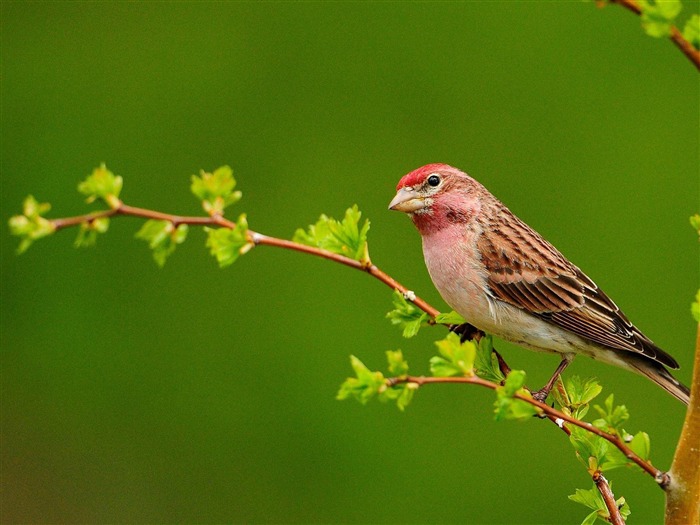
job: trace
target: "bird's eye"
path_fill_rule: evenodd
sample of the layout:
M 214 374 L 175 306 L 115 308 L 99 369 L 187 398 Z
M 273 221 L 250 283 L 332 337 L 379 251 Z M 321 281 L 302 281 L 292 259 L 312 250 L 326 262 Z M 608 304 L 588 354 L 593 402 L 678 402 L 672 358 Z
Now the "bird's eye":
M 435 187 L 439 185 L 440 183 L 440 178 L 439 176 L 434 174 L 428 177 L 427 181 L 430 186 Z

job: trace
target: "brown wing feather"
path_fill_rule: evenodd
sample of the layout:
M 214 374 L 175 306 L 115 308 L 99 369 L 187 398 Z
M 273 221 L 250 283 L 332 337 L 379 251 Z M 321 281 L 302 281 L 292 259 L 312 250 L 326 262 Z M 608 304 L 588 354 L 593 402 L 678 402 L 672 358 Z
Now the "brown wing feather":
M 477 244 L 489 275 L 488 283 L 494 296 L 512 305 L 529 311 L 547 321 L 600 345 L 615 350 L 639 353 L 671 368 L 678 368 L 677 362 L 645 336 L 632 324 L 614 302 L 598 288 L 596 284 L 571 263 L 554 247 L 509 211 L 505 206 L 501 205 L 489 223 L 483 225 L 484 231 Z

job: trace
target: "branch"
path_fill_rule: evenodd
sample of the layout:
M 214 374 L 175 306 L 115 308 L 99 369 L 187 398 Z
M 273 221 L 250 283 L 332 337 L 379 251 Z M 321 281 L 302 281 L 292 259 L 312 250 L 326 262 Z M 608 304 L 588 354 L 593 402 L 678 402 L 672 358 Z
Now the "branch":
M 564 422 L 568 423 L 588 431 L 606 440 L 616 447 L 627 458 L 653 477 L 664 491 L 669 483 L 669 475 L 653 466 L 650 462 L 643 459 L 639 456 L 618 436 L 604 431 L 585 421 L 580 420 L 545 403 L 538 401 L 531 397 L 517 393 L 513 397 L 529 404 L 539 409 L 548 418 L 564 430 Z M 387 386 L 391 387 L 404 383 L 412 383 L 419 387 L 427 384 L 448 383 L 471 384 L 495 390 L 501 385 L 475 376 L 439 377 L 415 376 L 401 376 L 387 379 Z
M 700 71 L 700 50 L 697 49 L 689 42 L 685 38 L 676 26 L 672 25 L 670 28 L 669 38 L 679 49 L 695 66 Z M 612 3 L 615 3 L 627 9 L 638 16 L 642 16 L 642 9 L 637 0 L 608 0 Z
M 683 427 L 674 456 L 670 472 L 671 480 L 666 495 L 665 525 L 684 525 L 690 523 L 700 523 L 700 454 L 697 447 L 700 440 L 700 325 L 698 325 L 693 375 L 691 389 L 691 394 Z
M 597 471 L 591 476 L 602 497 L 609 514 L 609 520 L 612 525 L 625 525 L 625 521 L 621 514 L 616 502 L 614 495 L 607 480 L 600 471 Z
M 433 319 L 441 312 L 413 293 L 406 287 L 373 264 L 368 264 L 325 250 L 287 240 L 269 236 L 248 229 L 249 241 L 256 245 L 266 245 L 308 254 L 336 262 L 367 273 L 389 287 L 399 291 L 409 300 Z M 236 224 L 220 215 L 216 214 L 209 216 L 180 216 L 127 205 L 118 200 L 112 209 L 92 213 L 74 217 L 51 219 L 51 223 L 56 230 L 91 222 L 100 218 L 119 216 L 129 216 L 155 220 L 162 220 L 169 221 L 175 227 L 182 224 L 201 226 L 212 226 L 223 227 L 231 229 L 235 228 Z

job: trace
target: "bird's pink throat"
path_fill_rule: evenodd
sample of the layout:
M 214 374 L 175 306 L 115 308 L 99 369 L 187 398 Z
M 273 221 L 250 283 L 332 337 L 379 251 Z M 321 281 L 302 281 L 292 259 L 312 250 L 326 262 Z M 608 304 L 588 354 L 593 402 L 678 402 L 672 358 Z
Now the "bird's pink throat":
M 423 235 L 434 233 L 451 226 L 465 225 L 471 221 L 475 211 L 473 207 L 465 204 L 463 196 L 445 194 L 428 206 L 422 210 L 411 214 L 412 219 L 422 236 Z

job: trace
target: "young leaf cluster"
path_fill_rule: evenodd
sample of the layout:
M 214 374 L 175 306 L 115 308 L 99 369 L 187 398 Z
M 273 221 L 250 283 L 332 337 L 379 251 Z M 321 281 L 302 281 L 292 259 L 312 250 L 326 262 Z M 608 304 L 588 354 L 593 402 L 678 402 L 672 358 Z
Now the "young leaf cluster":
M 307 230 L 297 229 L 293 237 L 293 241 L 298 243 L 323 249 L 333 253 L 341 255 L 369 265 L 370 261 L 368 252 L 367 235 L 371 224 L 366 218 L 360 227 L 361 213 L 356 205 L 346 210 L 344 217 L 340 222 L 323 214 L 315 224 L 309 226 Z
M 451 331 L 446 338 L 435 342 L 439 352 L 440 356 L 435 356 L 430 359 L 430 368 L 431 372 L 434 377 L 468 377 L 474 375 L 474 364 L 476 356 L 476 344 L 471 341 L 460 342 L 460 337 Z
M 632 462 L 616 447 L 602 437 L 572 425 L 570 439 L 578 458 L 592 475 L 596 471 L 605 472 L 621 467 L 639 467 Z M 634 453 L 644 460 L 648 460 L 650 456 L 650 438 L 646 432 L 639 432 L 633 436 L 622 427 L 629 420 L 629 413 L 625 405 L 616 405 L 612 394 L 607 397 L 602 405 L 592 405 L 599 417 L 591 421 L 592 425 L 610 434 L 618 436 L 625 442 Z M 573 375 L 564 382 L 559 381 L 553 391 L 556 402 L 560 405 L 562 411 L 581 420 L 589 412 L 590 403 L 601 393 L 602 388 L 595 379 L 583 380 Z
M 429 316 L 411 302 L 406 299 L 405 295 L 398 290 L 394 290 L 393 299 L 394 309 L 387 313 L 386 316 L 392 324 L 402 328 L 402 335 L 406 338 L 410 338 L 416 335 L 423 324 L 427 322 Z
M 693 14 L 688 20 L 685 25 L 682 34 L 685 39 L 696 49 L 700 49 L 700 14 Z
M 492 336 L 487 334 L 481 337 L 478 342 L 475 363 L 475 374 L 483 379 L 502 385 L 506 378 L 500 368 L 497 356 L 493 349 L 493 345 Z
M 520 399 L 516 398 L 516 394 L 525 397 L 531 397 L 530 393 L 525 387 L 526 373 L 521 370 L 512 370 L 507 376 L 504 383 L 496 389 L 495 414 L 495 421 L 508 420 L 528 421 L 535 415 L 539 414 L 542 411 L 537 407 Z
M 207 237 L 206 246 L 210 249 L 210 253 L 216 258 L 219 265 L 222 268 L 230 265 L 237 260 L 239 256 L 244 254 L 254 247 L 248 235 L 248 225 L 245 213 L 241 214 L 238 219 L 234 228 L 210 228 L 206 227 Z
M 699 289 L 696 295 L 695 300 L 691 305 L 691 312 L 695 321 L 699 323 L 700 323 L 700 291 Z
M 225 208 L 237 202 L 241 199 L 242 195 L 241 191 L 234 191 L 236 184 L 232 169 L 228 166 L 222 166 L 210 173 L 202 170 L 199 176 L 192 174 L 191 181 L 191 192 L 201 201 L 203 209 L 210 215 L 223 215 Z
M 361 403 L 365 404 L 375 397 L 384 402 L 391 400 L 396 402 L 398 408 L 403 411 L 412 399 L 415 391 L 418 387 L 415 383 L 404 382 L 389 386 L 387 379 L 381 371 L 372 371 L 355 356 L 351 356 L 351 364 L 356 376 L 348 378 L 341 386 L 336 399 L 343 400 L 353 397 Z M 400 350 L 386 352 L 389 373 L 395 378 L 402 379 L 406 377 L 408 372 L 408 366 Z
M 51 209 L 50 203 L 39 203 L 33 196 L 29 195 L 23 202 L 23 214 L 12 216 L 9 221 L 10 233 L 21 238 L 17 251 L 20 254 L 26 251 L 34 241 L 51 234 L 55 231 L 55 227 L 52 222 L 43 216 Z
M 111 208 L 116 208 L 120 205 L 119 196 L 123 186 L 123 178 L 116 175 L 106 168 L 104 163 L 93 170 L 92 174 L 78 185 L 78 191 L 87 197 L 86 202 L 91 203 L 97 200 L 102 200 Z
M 134 236 L 148 243 L 156 263 L 162 267 L 178 245 L 186 240 L 188 232 L 187 220 L 200 224 L 207 223 L 198 218 L 183 218 L 124 205 L 119 198 L 123 185 L 123 178 L 109 171 L 103 163 L 78 184 L 78 191 L 87 197 L 88 203 L 100 200 L 107 204 L 110 209 L 68 219 L 49 220 L 43 216 L 51 209 L 49 203 L 39 203 L 31 195 L 24 200 L 23 215 L 13 216 L 9 222 L 11 233 L 22 238 L 17 252 L 22 253 L 36 240 L 57 231 L 57 226 L 79 226 L 78 235 L 74 243 L 76 247 L 94 246 L 98 235 L 108 232 L 110 217 L 120 214 L 144 216 L 167 217 L 147 220 Z M 210 173 L 202 171 L 199 177 L 193 174 L 191 188 L 194 195 L 201 200 L 202 206 L 212 217 L 210 224 L 214 225 L 225 224 L 217 228 L 205 228 L 207 235 L 206 245 L 221 267 L 228 266 L 254 246 L 248 231 L 248 225 L 245 214 L 240 215 L 235 225 L 229 222 L 222 223 L 221 218 L 225 208 L 241 199 L 241 191 L 234 191 L 236 184 L 231 167 L 223 166 Z
M 382 401 L 390 400 L 395 401 L 399 409 L 403 411 L 412 399 L 415 391 L 420 386 L 414 381 L 407 381 L 409 367 L 400 350 L 386 352 L 389 376 L 385 376 L 382 372 L 369 370 L 357 357 L 351 355 L 351 363 L 356 376 L 348 378 L 341 386 L 337 398 L 341 400 L 353 397 L 363 404 L 376 397 Z M 431 358 L 430 366 L 433 377 L 470 377 L 474 375 L 473 364 L 476 352 L 476 346 L 473 342 L 460 343 L 459 338 L 456 334 L 450 333 L 445 339 L 435 342 L 441 355 Z
M 605 523 L 610 523 L 610 514 L 599 490 L 595 486 L 587 490 L 577 488 L 575 494 L 568 496 L 569 500 L 579 503 L 592 510 L 582 521 L 581 525 L 592 525 L 599 519 Z M 621 516 L 625 521 L 631 512 L 629 506 L 626 502 L 624 497 L 620 497 L 615 503 L 620 512 Z
M 357 357 L 351 355 L 351 363 L 356 377 L 350 377 L 342 384 L 337 398 L 343 400 L 352 397 L 364 404 L 375 397 L 383 401 L 394 400 L 399 408 L 403 411 L 412 399 L 414 392 L 419 386 L 420 379 L 411 379 L 408 375 L 408 367 L 401 350 L 387 352 L 389 376 L 385 376 L 382 372 L 369 370 Z M 490 339 L 481 338 L 489 343 L 482 345 L 472 341 L 461 342 L 457 334 L 450 332 L 445 338 L 435 342 L 439 354 L 430 359 L 430 375 L 435 378 L 448 378 L 457 377 L 470 378 L 475 376 L 477 360 L 485 361 L 482 352 L 491 350 Z M 539 409 L 516 397 L 516 395 L 530 396 L 524 387 L 525 373 L 521 371 L 511 371 L 503 386 L 496 388 L 495 416 L 496 420 L 509 419 L 523 420 L 539 413 Z M 503 375 L 490 370 L 494 377 Z
M 659 38 L 669 36 L 672 27 L 676 18 L 682 9 L 682 4 L 680 0 L 640 0 L 641 16 L 642 26 L 647 34 L 653 37 Z
M 690 217 L 690 223 L 692 228 L 698 233 L 698 234 L 700 238 L 700 214 L 694 214 L 694 215 Z
M 183 243 L 186 239 L 189 227 L 185 224 L 181 224 L 176 227 L 169 221 L 165 220 L 149 220 L 144 223 L 142 227 L 135 235 L 136 238 L 146 241 L 151 249 L 154 259 L 158 266 L 163 267 L 169 255 L 173 253 L 177 245 Z
M 74 247 L 90 247 L 95 245 L 98 235 L 106 233 L 109 227 L 110 219 L 107 217 L 99 217 L 94 219 L 82 222 L 79 227 L 78 234 L 74 243 Z

